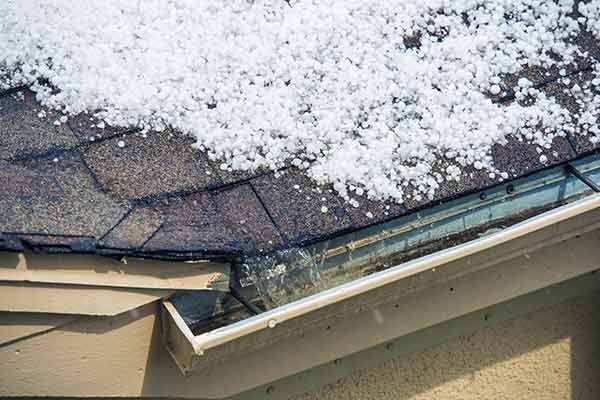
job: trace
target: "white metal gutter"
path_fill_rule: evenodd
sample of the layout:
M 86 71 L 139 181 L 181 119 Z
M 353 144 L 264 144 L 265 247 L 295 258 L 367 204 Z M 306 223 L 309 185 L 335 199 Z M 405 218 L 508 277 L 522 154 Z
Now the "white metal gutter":
M 496 233 L 423 257 L 353 281 L 249 318 L 232 324 L 197 336 L 193 335 L 187 326 L 179 326 L 192 345 L 193 349 L 197 355 L 202 355 L 205 351 L 258 331 L 274 327 L 281 323 L 383 286 L 422 272 L 444 266 L 448 263 L 473 254 L 483 251 L 582 214 L 600 207 L 600 194 L 596 194 L 560 207 L 531 218 Z

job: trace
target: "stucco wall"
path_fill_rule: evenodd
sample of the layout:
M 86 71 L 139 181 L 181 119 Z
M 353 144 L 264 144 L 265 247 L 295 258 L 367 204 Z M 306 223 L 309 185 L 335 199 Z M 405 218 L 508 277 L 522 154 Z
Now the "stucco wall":
M 527 399 L 545 400 L 550 399 L 594 400 L 600 399 L 600 298 L 597 294 L 577 299 L 512 320 L 503 322 L 412 355 L 391 360 L 375 368 L 360 371 L 320 389 L 295 398 L 295 400 L 339 400 L 343 399 L 376 400 L 427 400 L 450 399 L 454 400 Z

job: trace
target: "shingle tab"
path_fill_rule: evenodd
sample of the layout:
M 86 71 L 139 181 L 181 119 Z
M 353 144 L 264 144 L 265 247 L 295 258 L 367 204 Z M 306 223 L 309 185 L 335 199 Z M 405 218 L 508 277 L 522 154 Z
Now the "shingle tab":
M 496 100 L 503 100 L 512 99 L 514 95 L 513 88 L 517 86 L 519 78 L 525 78 L 531 81 L 535 87 L 540 87 L 555 81 L 561 77 L 560 70 L 564 68 L 566 75 L 571 75 L 589 69 L 592 65 L 593 59 L 600 59 L 600 47 L 599 42 L 589 31 L 581 30 L 576 36 L 569 39 L 570 43 L 574 44 L 581 50 L 582 54 L 588 54 L 588 56 L 577 56 L 574 62 L 559 68 L 555 64 L 549 68 L 537 66 L 527 65 L 523 65 L 518 72 L 509 74 L 504 74 L 500 85 L 502 89 L 502 94 L 491 97 Z
M 508 173 L 511 178 L 523 175 L 562 162 L 566 161 L 575 157 L 575 153 L 566 138 L 562 137 L 555 138 L 551 149 L 542 149 L 538 145 L 521 141 L 515 137 L 507 137 L 507 144 L 495 144 L 493 147 L 494 162 L 496 167 L 503 172 Z M 544 163 L 541 162 L 540 158 L 543 153 L 548 160 Z
M 565 79 L 545 85 L 543 89 L 546 94 L 556 100 L 559 104 L 567 109 L 573 114 L 581 112 L 577 99 L 566 89 L 571 89 L 577 84 L 582 90 L 589 89 L 595 94 L 600 94 L 599 90 L 590 85 L 590 81 L 595 77 L 592 71 L 584 71 L 577 74 L 572 75 Z M 600 137 L 596 138 L 585 132 L 583 133 L 568 133 L 569 139 L 577 153 L 580 154 L 595 150 L 600 147 Z
M 138 134 L 131 134 L 124 138 L 114 138 L 90 145 L 85 151 L 85 159 L 91 169 L 106 191 L 116 198 L 123 199 L 134 199 L 180 192 L 190 192 L 207 189 L 219 185 L 220 181 L 215 175 L 203 154 L 191 147 L 193 140 L 185 136 L 168 132 L 150 132 L 146 138 Z
M 239 171 L 221 170 L 219 164 L 220 163 L 212 163 L 214 169 L 224 185 L 234 184 L 244 182 L 256 177 L 269 173 L 265 170 L 260 169 L 255 171 Z
M 221 214 L 225 225 L 229 228 L 234 235 L 235 239 L 233 242 L 237 248 L 247 252 L 265 251 L 275 247 L 282 247 L 283 241 L 276 227 L 259 199 L 250 185 L 245 184 L 229 189 L 214 193 L 213 200 L 217 209 Z
M 48 110 L 44 110 L 46 116 L 41 118 L 37 115 L 42 111 L 42 107 L 36 102 L 34 94 L 27 90 L 22 92 L 22 96 L 11 94 L 0 97 L 0 159 L 22 158 L 41 155 L 51 151 L 68 149 L 77 145 L 78 141 L 67 125 L 56 126 L 52 124 L 61 116 Z
M 376 201 L 370 200 L 364 195 L 362 196 L 354 196 L 360 205 L 357 207 L 350 205 L 346 205 L 346 209 L 351 220 L 353 228 L 360 228 L 385 221 L 405 214 L 407 210 L 405 206 L 392 202 Z
M 293 244 L 303 244 L 315 239 L 337 233 L 352 226 L 352 222 L 348 214 L 347 208 L 339 197 L 329 187 L 321 188 L 315 185 L 311 180 L 296 169 L 289 169 L 278 178 L 273 173 L 251 180 L 252 185 L 279 229 L 288 241 Z
M 112 199 L 102 192 L 81 160 L 76 154 L 60 158 L 56 163 L 51 159 L 6 163 L 0 163 L 0 181 L 9 182 L 8 189 L 0 191 L 0 231 L 16 233 L 98 237 L 103 236 L 113 225 L 117 223 L 128 210 L 128 206 Z
M 226 252 L 233 250 L 229 244 L 228 236 L 231 232 L 223 226 L 222 218 L 213 201 L 211 193 L 199 193 L 180 198 L 163 200 L 151 207 L 152 211 L 159 213 L 164 220 L 163 225 L 144 246 L 144 251 L 195 252 L 206 252 L 211 250 L 215 251 Z
M 456 163 L 446 159 L 440 159 L 433 168 L 435 173 L 439 177 L 438 182 L 439 186 L 434 195 L 431 199 L 424 195 L 419 198 L 411 197 L 406 200 L 405 205 L 408 210 L 413 210 L 427 206 L 429 204 L 457 197 L 458 196 L 486 188 L 493 185 L 498 182 L 498 177 L 490 178 L 489 171 L 482 169 L 478 170 L 471 166 L 461 167 L 462 173 L 459 180 L 452 180 L 444 179 L 447 174 L 444 170 L 450 165 L 455 165 Z
M 19 240 L 29 248 L 33 248 L 38 251 L 53 252 L 92 252 L 96 250 L 96 238 L 85 236 L 70 236 L 48 235 L 41 234 L 29 235 L 19 234 L 21 235 L 15 235 Z
M 164 217 L 164 224 L 143 247 L 145 251 L 193 253 L 255 253 L 283 245 L 280 235 L 256 196 L 247 184 L 214 193 L 199 193 L 172 200 L 165 200 L 152 208 Z
M 119 127 L 114 127 L 103 124 L 90 114 L 82 113 L 75 116 L 69 117 L 68 124 L 75 135 L 83 142 L 91 142 L 100 139 L 105 139 L 114 137 L 128 132 L 130 129 Z M 104 126 L 104 128 L 98 127 L 100 126 Z
M 137 206 L 105 236 L 100 241 L 99 246 L 106 248 L 117 249 L 136 249 L 141 248 L 148 239 L 159 229 L 163 222 L 163 218 L 160 214 L 149 208 Z
M 593 33 L 587 30 L 587 26 L 584 26 L 584 29 L 580 30 L 578 34 L 574 37 L 570 39 L 570 42 L 576 44 L 582 52 L 582 53 L 586 53 L 593 58 L 599 60 L 600 58 L 600 41 L 595 37 Z M 577 17 L 583 16 L 579 13 L 578 13 Z M 578 0 L 577 3 L 582 1 Z

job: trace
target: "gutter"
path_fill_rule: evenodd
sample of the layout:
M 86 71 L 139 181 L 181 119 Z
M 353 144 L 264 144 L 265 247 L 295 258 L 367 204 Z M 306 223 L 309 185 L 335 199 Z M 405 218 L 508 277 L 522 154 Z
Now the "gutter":
M 232 267 L 231 295 L 240 302 L 231 309 L 221 308 L 218 314 L 209 299 L 195 298 L 195 309 L 179 297 L 162 301 L 162 338 L 166 348 L 184 375 L 203 370 L 196 378 L 203 382 L 216 370 L 233 371 L 241 380 L 234 385 L 246 390 L 269 376 L 277 379 L 368 348 L 418 330 L 600 269 L 600 202 L 597 183 L 600 179 L 600 157 L 590 156 L 566 166 L 559 166 L 433 207 L 396 220 L 288 253 L 265 257 Z M 280 352 L 295 354 L 295 363 L 284 367 L 255 370 L 262 357 L 281 358 Z M 343 332 L 333 333 L 336 327 L 343 327 Z
M 452 262 L 497 246 L 594 210 L 600 208 L 600 194 L 595 194 L 585 198 L 544 213 L 493 234 L 390 268 L 308 297 L 218 329 L 196 336 L 195 337 L 179 317 L 179 325 L 192 345 L 193 350 L 197 356 L 203 355 L 207 350 L 217 347 L 262 330 L 272 329 L 282 323 L 343 301 L 420 273 L 441 268 Z M 166 305 L 167 311 L 171 314 L 176 311 L 172 305 Z

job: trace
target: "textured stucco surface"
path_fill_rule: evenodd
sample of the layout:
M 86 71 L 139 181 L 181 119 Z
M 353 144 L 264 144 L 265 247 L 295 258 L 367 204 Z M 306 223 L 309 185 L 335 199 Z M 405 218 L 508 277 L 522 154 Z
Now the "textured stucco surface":
M 294 398 L 294 400 L 340 400 L 344 399 L 377 400 L 430 400 L 447 399 L 456 400 L 527 399 L 548 400 L 553 399 L 592 400 L 600 399 L 600 313 L 598 307 L 600 296 L 596 295 L 584 297 L 533 313 L 527 316 L 503 322 L 417 353 L 391 360 L 375 368 L 358 371 L 349 376 L 315 391 Z

